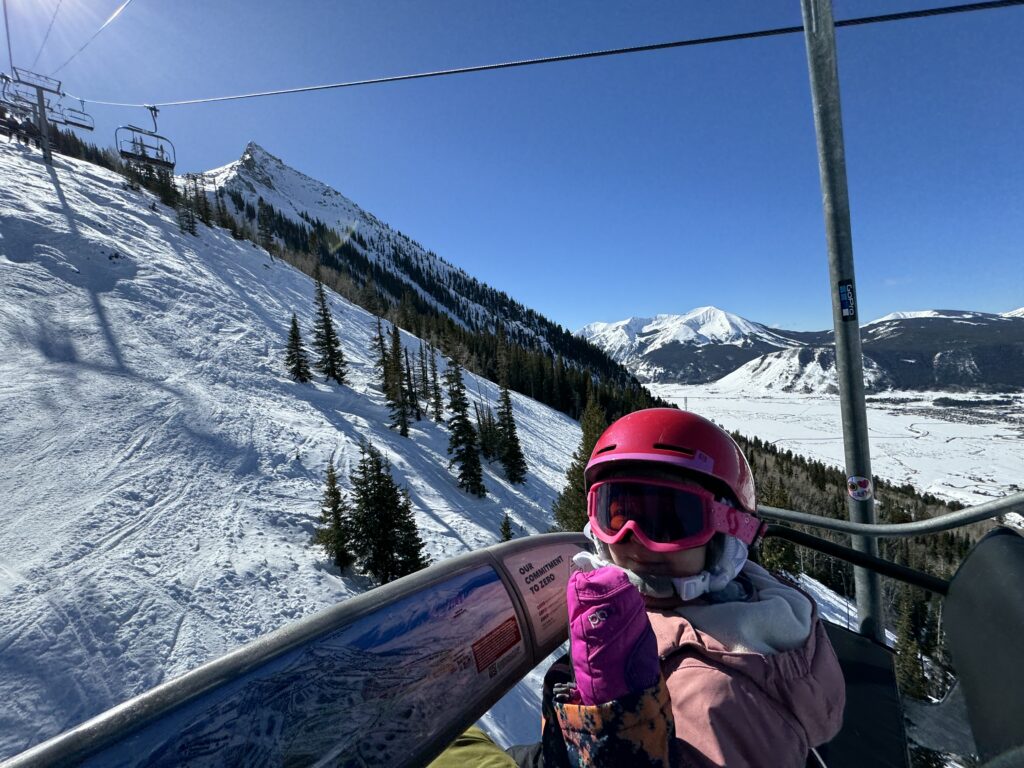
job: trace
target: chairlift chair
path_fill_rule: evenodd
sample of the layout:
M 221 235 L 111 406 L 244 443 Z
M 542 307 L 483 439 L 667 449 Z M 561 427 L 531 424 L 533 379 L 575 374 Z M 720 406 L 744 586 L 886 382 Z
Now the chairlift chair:
M 3 76 L 2 99 L 4 103 L 19 107 L 23 110 L 34 110 L 37 105 L 37 96 L 34 88 L 5 76 Z
M 94 118 L 83 110 L 66 107 L 63 111 L 64 124 L 81 129 L 91 131 L 95 128 Z
M 176 161 L 174 144 L 168 138 L 157 133 L 157 125 L 156 116 L 159 110 L 155 107 L 149 106 L 154 127 L 152 131 L 133 125 L 126 125 L 118 127 L 115 132 L 115 142 L 120 156 L 126 163 L 145 165 L 158 170 L 173 171 Z
M 47 104 L 45 112 L 46 121 L 52 125 L 68 125 L 64 111 L 58 106 Z
M 7 111 L 8 113 L 21 119 L 32 116 L 32 110 L 24 104 L 19 101 L 9 99 L 0 92 L 0 107 Z

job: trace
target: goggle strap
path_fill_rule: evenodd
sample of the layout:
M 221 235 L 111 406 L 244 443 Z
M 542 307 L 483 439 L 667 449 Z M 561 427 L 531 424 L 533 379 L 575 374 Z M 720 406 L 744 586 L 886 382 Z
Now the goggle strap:
M 753 544 L 762 532 L 763 524 L 759 519 L 749 513 L 721 503 L 714 503 L 711 514 L 713 526 L 716 531 L 729 534 L 749 545 Z

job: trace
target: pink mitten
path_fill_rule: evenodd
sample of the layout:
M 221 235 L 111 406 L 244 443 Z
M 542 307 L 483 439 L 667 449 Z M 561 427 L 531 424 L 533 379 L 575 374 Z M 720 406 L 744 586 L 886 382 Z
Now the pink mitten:
M 603 704 L 655 685 L 659 676 L 659 662 L 656 640 L 645 610 L 643 598 L 621 569 L 607 566 L 588 572 L 573 572 L 567 590 L 570 629 L 571 657 L 581 702 L 585 705 Z

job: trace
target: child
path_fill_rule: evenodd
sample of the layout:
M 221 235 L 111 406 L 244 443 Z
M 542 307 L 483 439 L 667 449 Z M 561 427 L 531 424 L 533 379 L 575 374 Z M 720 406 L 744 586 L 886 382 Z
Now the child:
M 841 728 L 845 694 L 842 672 L 810 598 L 747 560 L 747 549 L 761 533 L 750 466 L 729 434 L 701 416 L 673 409 L 648 409 L 620 418 L 599 437 L 585 472 L 589 522 L 585 530 L 596 545 L 596 554 L 580 553 L 569 588 L 570 652 L 576 685 L 559 678 L 565 670 L 551 669 L 545 681 L 544 765 L 567 764 L 595 766 L 636 765 L 798 768 L 806 764 L 811 749 L 832 739 Z

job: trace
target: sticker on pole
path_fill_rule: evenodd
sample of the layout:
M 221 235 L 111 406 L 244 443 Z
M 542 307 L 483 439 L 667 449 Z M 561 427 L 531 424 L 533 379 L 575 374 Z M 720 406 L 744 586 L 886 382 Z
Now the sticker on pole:
M 853 284 L 853 280 L 841 280 L 838 285 L 842 321 L 855 321 L 857 318 L 856 301 Z
M 849 496 L 857 501 L 864 501 L 872 498 L 873 494 L 872 487 L 870 479 L 857 476 L 848 477 L 847 485 Z

